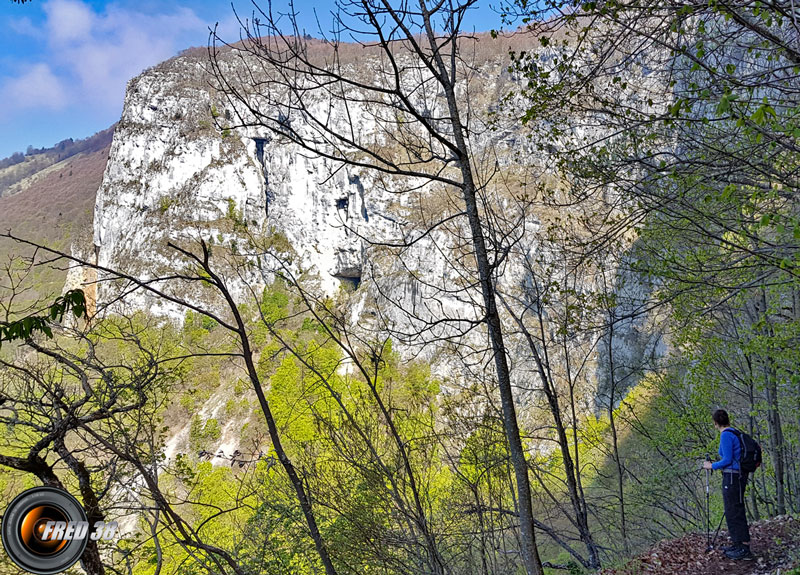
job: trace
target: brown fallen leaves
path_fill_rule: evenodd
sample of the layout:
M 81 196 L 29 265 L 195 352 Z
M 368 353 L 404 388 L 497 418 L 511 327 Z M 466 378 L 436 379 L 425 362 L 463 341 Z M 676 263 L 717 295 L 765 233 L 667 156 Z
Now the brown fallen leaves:
M 621 567 L 602 569 L 600 575 L 715 575 L 719 574 L 742 575 L 782 575 L 800 565 L 800 522 L 790 516 L 781 516 L 751 524 L 751 549 L 757 559 L 750 561 L 733 561 L 726 558 L 720 548 L 728 544 L 726 531 L 721 531 L 714 550 L 706 553 L 707 541 L 705 533 L 688 535 L 679 539 L 661 541 L 648 552 L 630 561 Z

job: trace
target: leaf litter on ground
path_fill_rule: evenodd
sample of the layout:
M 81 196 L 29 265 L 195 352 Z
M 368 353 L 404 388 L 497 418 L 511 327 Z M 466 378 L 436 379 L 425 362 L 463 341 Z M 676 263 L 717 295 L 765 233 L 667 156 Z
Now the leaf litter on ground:
M 751 537 L 751 550 L 756 558 L 748 561 L 734 561 L 726 558 L 721 548 L 729 544 L 726 531 L 721 531 L 714 549 L 707 552 L 707 537 L 705 533 L 690 534 L 678 539 L 660 541 L 649 551 L 619 567 L 603 569 L 599 575 L 715 575 L 719 574 L 734 575 L 786 575 L 800 565 L 800 521 L 787 515 L 753 523 L 750 527 Z

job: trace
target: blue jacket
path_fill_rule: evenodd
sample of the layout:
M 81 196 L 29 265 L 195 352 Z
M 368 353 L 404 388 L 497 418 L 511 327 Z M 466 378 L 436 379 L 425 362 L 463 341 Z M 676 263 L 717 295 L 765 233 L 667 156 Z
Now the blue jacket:
M 739 463 L 741 455 L 741 449 L 740 440 L 734 432 L 727 429 L 721 432 L 720 439 L 719 454 L 722 459 L 712 464 L 712 469 L 716 470 L 723 469 L 727 469 L 740 470 Z

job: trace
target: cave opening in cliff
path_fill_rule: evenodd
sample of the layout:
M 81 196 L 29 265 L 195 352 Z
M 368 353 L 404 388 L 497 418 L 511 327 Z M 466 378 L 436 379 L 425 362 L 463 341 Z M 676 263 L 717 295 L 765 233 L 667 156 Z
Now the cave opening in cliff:
M 340 275 L 333 276 L 340 281 L 342 286 L 349 290 L 355 291 L 359 286 L 361 282 L 361 275 L 346 276 Z
M 268 218 L 270 205 L 274 198 L 274 196 L 269 184 L 269 176 L 265 159 L 265 148 L 270 139 L 267 138 L 253 138 L 255 145 L 256 158 L 259 164 L 264 180 L 265 211 Z

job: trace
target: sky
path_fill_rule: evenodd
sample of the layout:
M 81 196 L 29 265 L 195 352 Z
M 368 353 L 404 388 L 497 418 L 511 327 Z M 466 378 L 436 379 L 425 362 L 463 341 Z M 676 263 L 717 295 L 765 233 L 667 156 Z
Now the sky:
M 207 45 L 210 27 L 218 23 L 220 36 L 225 39 L 238 40 L 239 29 L 230 0 L 116 0 L 31 0 L 23 4 L 0 0 L 0 99 L 0 159 L 32 147 L 49 147 L 66 138 L 81 139 L 108 127 L 120 118 L 127 81 L 145 69 L 175 55 L 186 47 Z M 334 6 L 334 0 L 295 0 L 294 5 L 303 26 L 313 35 L 317 35 L 317 21 L 324 22 Z M 482 31 L 500 27 L 500 20 L 489 2 L 470 13 L 466 28 Z M 245 0 L 235 0 L 235 6 L 242 18 L 252 14 L 252 4 Z M 275 8 L 285 7 L 288 0 L 272 0 Z

